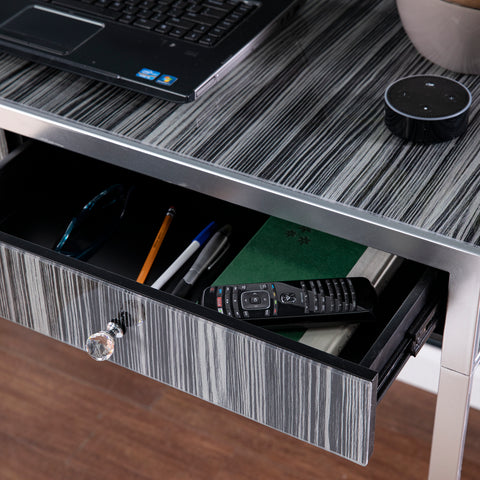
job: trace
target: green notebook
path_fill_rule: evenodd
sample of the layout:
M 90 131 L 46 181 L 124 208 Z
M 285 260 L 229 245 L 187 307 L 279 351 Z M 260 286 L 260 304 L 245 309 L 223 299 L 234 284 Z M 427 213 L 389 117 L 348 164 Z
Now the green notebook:
M 313 279 L 317 278 L 346 277 L 367 249 L 364 246 L 318 231 L 276 218 L 270 217 L 244 248 L 216 280 L 215 285 Z M 286 331 L 280 333 L 296 340 L 300 340 L 306 330 Z

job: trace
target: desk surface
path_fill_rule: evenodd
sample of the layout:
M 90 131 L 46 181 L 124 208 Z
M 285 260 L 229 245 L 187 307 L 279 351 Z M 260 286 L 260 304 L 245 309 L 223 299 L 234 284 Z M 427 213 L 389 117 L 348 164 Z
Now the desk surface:
M 26 123 L 30 115 L 102 135 L 113 143 L 145 147 L 150 152 L 149 167 L 155 171 L 155 161 L 165 170 L 169 163 L 187 161 L 191 168 L 205 168 L 240 182 L 256 181 L 285 193 L 293 198 L 322 203 L 323 208 L 347 210 L 351 215 L 420 235 L 432 235 L 479 255 L 480 240 L 480 77 L 453 74 L 435 66 L 418 55 L 404 33 L 393 1 L 309 0 L 291 26 L 270 38 L 268 42 L 244 61 L 219 84 L 194 104 L 176 105 L 5 55 L 0 56 L 0 100 L 4 114 L 0 126 L 8 128 L 8 109 L 21 109 Z M 445 143 L 428 146 L 411 144 L 393 136 L 383 124 L 383 92 L 391 82 L 403 76 L 426 73 L 446 75 L 463 83 L 471 90 L 473 97 L 469 129 L 461 138 Z

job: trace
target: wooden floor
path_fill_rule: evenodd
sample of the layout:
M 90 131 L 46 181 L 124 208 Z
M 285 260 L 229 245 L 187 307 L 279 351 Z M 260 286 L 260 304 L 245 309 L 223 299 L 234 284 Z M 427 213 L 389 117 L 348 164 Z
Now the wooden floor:
M 0 319 L 0 480 L 68 480 L 100 478 L 104 480 L 188 479 L 203 480 L 291 479 L 298 480 L 328 479 L 409 480 L 426 478 L 435 400 L 433 395 L 398 382 L 394 384 L 378 408 L 375 451 L 368 467 L 360 467 L 342 459 L 148 379 L 106 362 L 100 364 L 88 359 L 87 354 Z M 471 411 L 462 479 L 480 479 L 480 411 Z

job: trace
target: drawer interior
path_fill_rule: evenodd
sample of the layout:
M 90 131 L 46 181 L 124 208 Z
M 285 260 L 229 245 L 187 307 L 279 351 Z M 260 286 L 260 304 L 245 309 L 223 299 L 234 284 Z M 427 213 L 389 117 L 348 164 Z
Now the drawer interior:
M 230 247 L 213 268 L 202 276 L 202 283 L 188 295 L 190 299 L 197 299 L 203 286 L 207 286 L 232 259 L 267 218 L 264 214 L 220 201 L 176 186 L 79 155 L 39 143 L 27 148 L 4 168 L 0 178 L 2 205 L 0 212 L 0 227 L 2 231 L 49 249 L 53 248 L 62 236 L 70 222 L 92 198 L 105 189 L 116 184 L 123 185 L 130 193 L 123 218 L 108 239 L 86 261 L 93 265 L 130 279 L 136 279 L 168 210 L 173 205 L 176 214 L 167 233 L 145 283 L 149 286 L 158 277 L 204 227 L 214 220 L 218 225 L 231 224 L 233 233 L 230 237 Z M 183 274 L 186 266 L 165 285 L 164 291 L 171 291 Z
M 145 284 L 151 284 L 183 250 L 194 237 L 211 221 L 232 226 L 231 246 L 215 267 L 205 274 L 190 294 L 189 300 L 196 303 L 205 287 L 209 286 L 267 220 L 266 215 L 117 167 L 54 147 L 35 142 L 27 146 L 0 171 L 0 231 L 50 250 L 58 242 L 70 221 L 92 197 L 111 185 L 120 184 L 132 188 L 125 214 L 118 228 L 87 261 L 91 265 L 135 281 L 169 206 L 175 206 L 176 214 Z M 415 342 L 420 343 L 428 336 L 437 319 L 443 316 L 442 303 L 445 297 L 446 276 L 416 263 L 404 261 L 380 296 L 376 314 L 377 322 L 361 324 L 338 356 L 348 362 L 367 367 L 379 372 L 379 396 L 392 380 L 401 365 L 415 348 Z M 170 292 L 188 268 L 188 264 L 165 285 L 164 291 Z M 213 319 L 222 316 L 212 311 Z

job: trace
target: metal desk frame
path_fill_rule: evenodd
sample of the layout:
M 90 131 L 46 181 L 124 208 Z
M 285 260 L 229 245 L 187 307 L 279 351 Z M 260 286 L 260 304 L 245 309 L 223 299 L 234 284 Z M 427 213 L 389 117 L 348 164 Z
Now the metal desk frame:
M 448 307 L 443 339 L 441 368 L 429 473 L 429 480 L 460 478 L 474 369 L 479 359 L 477 353 L 479 322 L 480 280 L 480 257 L 476 249 L 428 232 L 424 232 L 336 204 L 282 190 L 262 182 L 179 158 L 168 152 L 158 152 L 132 144 L 74 125 L 33 115 L 19 107 L 5 104 L 0 107 L 0 125 L 14 132 L 104 160 L 121 158 L 125 165 L 135 160 L 138 170 L 151 169 L 152 157 L 165 180 L 189 185 L 194 183 L 197 190 L 229 201 L 236 200 L 251 208 L 257 208 L 260 201 L 266 213 L 295 221 L 367 245 L 450 272 Z M 212 184 L 219 185 L 218 191 L 212 192 Z M 472 339 L 466 345 L 465 338 Z

